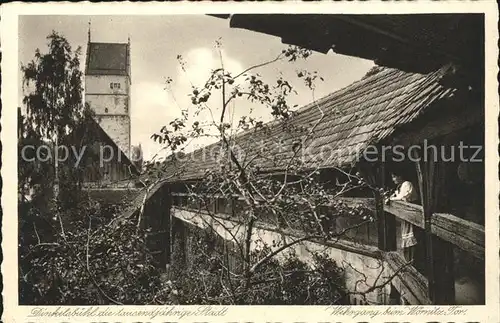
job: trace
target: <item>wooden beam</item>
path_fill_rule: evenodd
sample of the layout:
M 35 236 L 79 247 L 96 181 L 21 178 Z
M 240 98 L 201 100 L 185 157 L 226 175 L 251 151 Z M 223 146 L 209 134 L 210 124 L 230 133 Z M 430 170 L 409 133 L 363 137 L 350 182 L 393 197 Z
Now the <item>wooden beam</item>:
M 431 229 L 431 217 L 434 209 L 433 208 L 432 198 L 433 188 L 432 184 L 433 170 L 426 161 L 422 162 L 415 162 L 416 167 L 419 187 L 420 194 L 422 203 L 424 226 L 425 267 L 428 284 L 428 294 L 431 301 L 435 305 L 437 297 L 436 275 L 435 271 L 436 271 L 435 265 L 433 243 Z
M 484 253 L 485 239 L 484 226 L 462 219 L 450 214 L 439 213 L 435 213 L 431 220 L 431 232 L 435 235 L 445 240 L 470 253 L 475 257 L 480 259 L 484 259 Z M 389 205 L 384 205 L 384 211 L 389 214 L 424 229 L 423 207 L 419 205 L 401 201 L 391 201 Z M 350 207 L 361 205 L 368 209 L 375 210 L 375 198 L 339 197 L 335 199 L 340 201 Z M 189 196 L 189 193 L 182 193 L 172 192 L 171 196 Z M 234 195 L 232 202 L 234 203 L 238 196 Z M 214 195 L 218 198 L 222 196 Z
M 429 46 L 426 44 L 416 42 L 412 39 L 409 39 L 403 36 L 398 35 L 396 31 L 388 29 L 381 28 L 372 23 L 367 22 L 362 20 L 355 16 L 349 15 L 336 15 L 335 18 L 341 20 L 345 21 L 353 25 L 360 27 L 369 31 L 373 33 L 381 35 L 398 43 L 403 48 L 410 48 L 412 52 L 432 53 L 432 56 L 438 56 L 445 57 L 451 61 L 460 61 L 459 57 L 455 56 L 456 53 L 452 53 L 440 49 L 435 46 Z
M 165 251 L 164 255 L 165 263 L 170 265 L 172 262 L 173 243 L 172 220 L 172 216 L 171 212 L 173 203 L 173 200 L 168 187 L 164 187 L 164 191 L 163 192 L 165 200 L 165 209 L 161 210 L 163 211 L 162 228 L 167 231 L 165 238 L 164 245 Z
M 375 207 L 375 199 L 373 198 L 368 198 L 348 197 L 337 197 L 336 200 L 340 201 L 346 205 L 350 207 L 361 205 L 366 208 L 369 209 L 374 209 Z
M 429 292 L 429 296 L 433 304 L 442 305 L 451 305 L 455 303 L 454 264 L 454 260 L 453 245 L 446 241 L 432 234 L 432 219 L 442 197 L 441 187 L 445 180 L 445 164 L 436 161 L 434 154 L 437 154 L 431 150 L 430 155 L 428 160 L 416 162 L 416 166 L 420 189 L 423 207 L 425 238 L 424 244 L 425 244 L 426 275 L 428 280 Z
M 484 226 L 462 219 L 450 214 L 440 213 L 435 213 L 431 218 L 431 233 L 446 241 L 450 242 L 465 251 L 470 253 L 475 257 L 479 259 L 484 259 L 485 251 L 485 231 Z M 409 222 L 418 227 L 424 228 L 423 210 L 421 206 L 401 201 L 392 201 L 391 204 L 384 206 L 385 211 L 390 213 L 403 220 Z
M 391 144 L 396 145 L 402 145 L 406 147 L 415 144 L 421 144 L 424 140 L 428 140 L 453 133 L 471 126 L 484 123 L 484 114 L 479 107 L 470 107 L 461 111 L 450 113 L 441 113 L 440 115 L 433 118 L 429 117 L 421 120 L 429 120 L 424 123 L 424 121 L 419 121 L 410 127 L 402 128 L 394 134 Z M 450 109 L 449 107 L 443 107 Z
M 464 219 L 459 218 L 453 215 L 444 213 L 435 213 L 432 219 L 432 223 L 434 228 L 440 227 L 447 230 L 471 240 L 475 243 L 484 246 L 485 244 L 485 230 L 484 226 L 472 222 Z
M 384 211 L 384 196 L 379 189 L 374 190 L 375 204 L 376 222 L 377 224 L 378 248 L 383 251 L 390 251 L 387 241 L 388 236 L 386 220 L 386 214 Z M 373 176 L 373 180 L 376 188 L 384 188 L 385 184 L 385 169 L 384 165 L 380 160 L 380 158 L 378 158 L 374 168 L 367 168 L 373 173 L 368 175 Z
M 361 205 L 369 209 L 375 209 L 375 202 L 374 198 L 356 197 L 336 197 L 330 196 L 331 200 L 337 201 L 341 202 L 350 207 L 358 206 Z M 204 197 L 209 198 L 216 199 L 223 198 L 227 198 L 229 197 L 219 194 L 211 194 Z M 190 196 L 190 193 L 176 192 L 172 192 L 171 195 L 173 196 L 186 197 Z M 230 195 L 235 200 L 240 200 L 240 201 L 244 200 L 242 196 L 236 195 Z M 305 203 L 306 202 L 297 201 L 297 204 Z M 329 204 L 324 206 L 330 206 Z
M 375 205 L 378 234 L 378 245 L 380 250 L 387 251 L 393 251 L 397 250 L 396 223 L 395 216 L 389 213 L 385 212 L 384 207 L 385 201 L 381 191 L 375 189 Z M 385 188 L 385 165 L 381 160 L 384 158 L 380 158 L 376 165 L 375 174 L 376 188 Z
M 394 215 L 400 219 L 408 222 L 418 227 L 423 228 L 424 224 L 423 210 L 422 206 L 402 201 L 391 201 L 390 204 L 384 205 L 384 210 L 389 213 Z
M 485 260 L 485 233 L 484 226 L 462 219 L 450 214 L 439 213 L 435 213 L 431 220 L 432 225 L 431 228 L 433 234 L 453 244 L 463 250 L 470 253 L 476 258 Z
M 393 286 L 397 289 L 401 296 L 411 305 L 428 305 L 432 303 L 428 296 L 428 284 L 427 279 L 412 266 L 408 264 L 398 252 L 387 252 L 382 254 L 383 259 L 388 268 L 389 275 L 391 276 L 395 275 L 392 282 Z

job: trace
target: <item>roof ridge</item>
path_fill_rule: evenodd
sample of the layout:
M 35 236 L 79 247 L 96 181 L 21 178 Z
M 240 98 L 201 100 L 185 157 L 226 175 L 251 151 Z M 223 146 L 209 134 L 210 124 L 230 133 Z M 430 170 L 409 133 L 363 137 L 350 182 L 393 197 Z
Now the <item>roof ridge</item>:
M 320 101 L 321 101 L 337 96 L 339 96 L 347 92 L 352 90 L 363 83 L 369 83 L 375 79 L 375 76 L 380 77 L 380 73 L 387 72 L 389 69 L 389 72 L 394 72 L 395 69 L 382 67 L 382 70 L 365 78 L 362 78 L 351 83 L 345 86 L 314 101 L 298 109 L 297 112 L 301 112 L 310 108 Z
M 98 42 L 92 41 L 88 43 L 91 44 L 101 44 L 118 45 L 124 45 L 128 46 L 129 45 L 128 43 L 114 42 Z

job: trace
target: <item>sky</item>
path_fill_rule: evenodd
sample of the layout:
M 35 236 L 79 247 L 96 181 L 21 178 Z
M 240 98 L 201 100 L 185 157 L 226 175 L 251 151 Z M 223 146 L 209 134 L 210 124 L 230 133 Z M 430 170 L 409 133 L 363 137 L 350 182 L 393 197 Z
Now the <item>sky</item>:
M 217 39 L 221 41 L 224 67 L 232 73 L 237 73 L 249 67 L 275 58 L 287 45 L 281 43 L 280 38 L 242 29 L 230 28 L 228 20 L 202 15 L 137 16 L 39 16 L 19 16 L 19 64 L 26 64 L 32 59 L 37 48 L 43 53 L 47 51 L 47 36 L 54 30 L 65 36 L 75 50 L 79 45 L 82 50 L 81 69 L 84 70 L 85 54 L 89 21 L 91 22 L 91 40 L 97 42 L 113 42 L 126 43 L 129 36 L 131 41 L 131 144 L 136 145 L 140 143 L 143 149 L 144 158 L 149 159 L 160 151 L 162 147 L 150 138 L 153 133 L 158 133 L 162 127 L 181 115 L 181 109 L 192 105 L 188 94 L 192 92 L 192 85 L 203 85 L 212 69 L 220 67 L 220 58 L 215 46 Z M 274 82 L 279 75 L 291 80 L 298 94 L 290 98 L 291 104 L 302 106 L 342 88 L 362 78 L 367 71 L 375 64 L 371 61 L 336 54 L 331 51 L 325 54 L 315 52 L 306 60 L 295 63 L 281 62 L 264 67 L 256 71 L 265 81 Z M 251 116 L 260 120 L 267 121 L 272 120 L 269 111 L 261 106 L 255 107 L 242 99 L 234 102 L 230 115 L 236 119 L 251 112 Z M 297 80 L 295 71 L 299 69 L 316 71 L 324 78 L 324 82 L 318 82 L 313 93 Z M 186 152 L 211 142 L 213 138 L 202 138 L 190 144 Z M 216 97 L 209 102 L 215 112 L 220 106 L 220 100 Z M 180 54 L 186 63 L 184 72 L 177 59 Z M 22 105 L 21 81 L 19 78 L 19 105 Z M 167 90 L 165 82 L 170 77 L 173 81 Z M 203 114 L 199 118 L 209 117 Z

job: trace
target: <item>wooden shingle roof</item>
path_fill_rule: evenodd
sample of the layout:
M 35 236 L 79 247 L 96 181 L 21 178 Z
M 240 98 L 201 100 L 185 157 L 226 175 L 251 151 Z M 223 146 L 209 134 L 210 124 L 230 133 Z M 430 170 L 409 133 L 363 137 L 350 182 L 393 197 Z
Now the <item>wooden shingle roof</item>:
M 389 137 L 397 128 L 412 122 L 425 110 L 438 100 L 451 97 L 456 90 L 442 87 L 438 82 L 450 67 L 445 67 L 432 73 L 426 74 L 410 73 L 391 68 L 377 67 L 376 72 L 367 74 L 364 78 L 342 89 L 305 106 L 297 111 L 286 123 L 274 122 L 268 125 L 268 130 L 249 130 L 234 138 L 233 142 L 236 146 L 239 159 L 257 165 L 262 171 L 279 170 L 285 166 L 300 142 L 305 143 L 298 155 L 304 161 L 307 168 L 321 168 L 342 167 L 355 164 L 360 154 L 370 145 Z M 177 180 L 201 179 L 207 171 L 220 167 L 220 153 L 221 141 L 190 153 L 180 161 L 170 163 L 170 172 L 183 169 Z M 311 129 L 314 129 L 306 141 L 304 139 Z M 291 131 L 284 130 L 284 124 L 289 129 L 296 129 Z

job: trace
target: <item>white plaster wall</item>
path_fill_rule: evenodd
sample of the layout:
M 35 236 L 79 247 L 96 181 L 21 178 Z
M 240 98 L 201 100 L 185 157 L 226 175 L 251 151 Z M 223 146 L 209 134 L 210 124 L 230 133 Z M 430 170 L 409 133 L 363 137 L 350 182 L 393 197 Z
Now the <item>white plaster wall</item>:
M 325 252 L 342 267 L 345 269 L 347 288 L 351 291 L 363 291 L 375 284 L 380 284 L 384 282 L 384 277 L 388 276 L 380 260 L 373 258 L 313 242 L 308 241 L 296 244 L 292 247 L 300 259 L 309 264 L 312 260 L 312 253 L 316 251 Z M 219 219 L 215 220 L 207 214 L 199 214 L 185 210 L 173 208 L 172 215 L 182 220 L 202 228 L 210 226 L 221 236 L 226 239 L 234 241 L 233 236 L 237 239 L 244 237 L 245 231 L 244 225 L 231 221 Z M 289 237 L 277 232 L 260 228 L 255 228 L 252 240 L 252 248 L 258 248 L 259 244 L 257 241 L 260 240 L 270 246 L 272 246 L 273 241 L 281 241 L 285 239 L 290 242 Z M 386 302 L 384 295 L 389 295 L 390 289 L 390 284 L 387 284 L 383 291 L 375 291 L 368 294 L 367 298 L 371 303 L 376 304 Z M 281 253 L 276 259 L 281 259 L 286 254 Z M 363 283 L 357 283 L 361 279 Z
M 130 89 L 129 79 L 128 76 L 110 75 L 85 75 L 85 91 L 86 95 L 89 94 L 126 94 L 130 93 L 129 89 Z M 120 89 L 110 89 L 110 83 L 120 83 Z
M 129 115 L 129 100 L 128 96 L 124 95 L 98 95 L 86 94 L 86 101 L 97 115 L 118 114 Z M 108 109 L 106 112 L 106 108 Z
M 130 118 L 127 116 L 100 116 L 96 118 L 98 122 L 103 129 L 117 145 L 125 154 L 128 158 L 130 155 Z
M 85 100 L 95 112 L 97 115 L 96 119 L 103 129 L 126 155 L 130 157 L 130 95 L 130 84 L 128 76 L 108 75 L 86 75 L 85 80 Z M 119 83 L 121 88 L 111 88 L 109 83 Z

